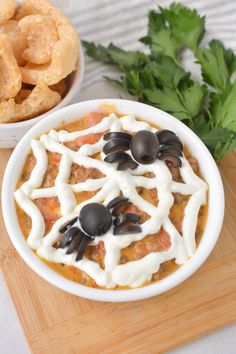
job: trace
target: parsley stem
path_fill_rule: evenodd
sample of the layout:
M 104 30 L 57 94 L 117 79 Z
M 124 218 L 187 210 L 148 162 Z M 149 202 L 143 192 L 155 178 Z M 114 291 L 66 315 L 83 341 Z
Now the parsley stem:
M 180 101 L 183 107 L 185 112 L 188 113 L 189 117 L 189 121 L 188 124 L 191 129 L 194 130 L 194 125 L 193 118 L 188 110 L 185 106 L 183 98 L 181 93 L 177 87 L 176 86 L 176 91 Z
M 204 106 L 203 108 L 206 112 L 208 115 L 208 120 L 212 129 L 214 126 L 213 119 L 212 115 L 207 106 Z

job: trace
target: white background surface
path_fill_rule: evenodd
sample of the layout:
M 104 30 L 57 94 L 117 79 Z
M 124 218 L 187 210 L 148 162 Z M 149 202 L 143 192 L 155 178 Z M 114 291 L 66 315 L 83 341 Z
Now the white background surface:
M 92 0 L 55 0 L 53 2 L 62 7 L 65 12 L 71 17 L 73 24 L 77 27 L 81 37 L 88 40 L 96 40 L 106 44 L 111 40 L 115 43 L 127 49 L 139 49 L 142 44 L 138 44 L 137 39 L 143 36 L 146 30 L 146 15 L 149 9 L 155 7 L 157 3 L 162 6 L 168 5 L 171 1 L 167 0 Z M 216 37 L 222 39 L 226 45 L 232 47 L 236 52 L 236 0 L 182 0 L 189 6 L 195 7 L 203 14 L 207 14 L 207 38 Z M 0 272 L 0 354 L 26 354 L 30 353 L 14 308 L 4 281 Z M 236 324 L 234 324 L 170 352 L 168 354 L 236 354 Z M 82 92 L 74 101 L 82 101 L 88 99 L 109 97 L 114 98 L 121 94 L 117 89 L 107 84 L 103 79 L 103 75 L 116 72 L 112 68 L 97 63 L 87 57 L 86 62 L 85 81 Z M 127 96 L 122 93 L 122 97 Z M 155 353 L 155 347 L 152 352 Z

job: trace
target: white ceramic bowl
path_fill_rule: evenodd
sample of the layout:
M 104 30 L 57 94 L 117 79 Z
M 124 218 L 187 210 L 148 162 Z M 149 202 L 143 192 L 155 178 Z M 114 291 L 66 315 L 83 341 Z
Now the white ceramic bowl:
M 32 128 L 23 138 L 17 146 L 10 158 L 4 176 L 2 192 L 2 205 L 4 221 L 9 235 L 13 244 L 21 256 L 29 266 L 43 278 L 54 285 L 70 293 L 87 298 L 102 301 L 108 301 L 117 302 L 138 300 L 150 297 L 164 292 L 174 287 L 182 282 L 198 269 L 207 258 L 211 252 L 218 238 L 222 226 L 224 211 L 224 193 L 221 178 L 217 167 L 210 153 L 200 139 L 188 128 L 182 123 L 170 115 L 160 110 L 147 105 L 131 101 L 115 99 L 108 99 L 106 100 L 93 100 L 80 103 L 66 107 L 51 114 Z M 181 139 L 187 145 L 194 156 L 198 159 L 202 173 L 209 186 L 209 213 L 206 227 L 200 243 L 194 256 L 176 271 L 164 279 L 145 287 L 135 289 L 118 291 L 110 290 L 104 290 L 91 288 L 78 284 L 63 277 L 54 271 L 41 261 L 33 252 L 27 244 L 21 232 L 17 219 L 13 196 L 16 183 L 19 178 L 25 159 L 29 151 L 31 139 L 37 137 L 51 128 L 59 128 L 61 124 L 71 122 L 78 119 L 91 111 L 97 110 L 100 105 L 104 102 L 115 105 L 119 113 L 124 114 L 134 114 L 149 122 L 154 122 L 164 128 L 171 129 L 175 131 Z
M 78 94 L 81 88 L 84 74 L 84 57 L 83 52 L 81 47 L 80 47 L 78 64 L 76 69 L 73 74 L 72 79 L 71 85 L 69 90 L 65 97 L 61 101 L 61 102 L 50 110 L 45 113 L 38 116 L 34 118 L 20 122 L 12 123 L 0 124 L 0 148 L 10 148 L 15 147 L 20 140 L 23 136 L 30 128 L 53 112 L 67 105 L 71 102 L 75 95 Z

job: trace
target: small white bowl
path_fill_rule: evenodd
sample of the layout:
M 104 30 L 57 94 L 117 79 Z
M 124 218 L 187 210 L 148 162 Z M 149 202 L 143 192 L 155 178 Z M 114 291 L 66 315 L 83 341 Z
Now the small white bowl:
M 30 128 L 53 112 L 69 104 L 72 100 L 76 94 L 78 94 L 81 88 L 84 74 L 84 58 L 83 51 L 80 45 L 79 57 L 76 70 L 71 74 L 73 75 L 71 85 L 69 90 L 65 97 L 61 101 L 61 102 L 50 110 L 34 118 L 20 122 L 12 123 L 0 123 L 0 148 L 14 148 L 23 136 Z
M 25 261 L 33 270 L 50 283 L 70 293 L 93 300 L 117 302 L 139 300 L 163 293 L 181 283 L 197 270 L 210 254 L 218 238 L 222 225 L 224 213 L 224 193 L 221 178 L 217 167 L 211 155 L 203 143 L 189 128 L 172 116 L 160 110 L 150 106 L 132 101 L 113 99 L 103 99 L 83 102 L 66 107 L 49 115 L 32 128 L 23 138 L 17 146 L 10 158 L 4 175 L 2 191 L 2 203 L 3 215 L 6 227 L 11 240 L 18 252 Z M 58 128 L 64 123 L 72 122 L 79 119 L 89 112 L 97 110 L 100 105 L 106 103 L 116 107 L 118 113 L 123 114 L 134 114 L 151 123 L 155 123 L 164 128 L 173 130 L 189 148 L 193 155 L 198 159 L 201 171 L 205 179 L 209 186 L 209 208 L 207 224 L 201 240 L 196 252 L 193 257 L 184 264 L 176 271 L 167 277 L 150 285 L 141 288 L 126 290 L 115 291 L 90 288 L 69 280 L 63 277 L 54 271 L 40 260 L 34 253 L 28 245 L 25 240 L 20 229 L 17 218 L 13 195 L 17 181 L 18 181 L 25 159 L 30 149 L 30 143 L 32 139 L 37 137 L 52 128 Z

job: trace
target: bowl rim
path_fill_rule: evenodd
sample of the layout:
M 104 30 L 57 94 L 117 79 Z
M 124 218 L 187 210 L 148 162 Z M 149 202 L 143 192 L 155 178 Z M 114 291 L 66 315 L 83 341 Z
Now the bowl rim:
M 216 243 L 219 236 L 223 221 L 224 213 L 224 190 L 220 174 L 216 164 L 210 153 L 202 141 L 186 126 L 181 122 L 167 113 L 156 108 L 139 102 L 117 99 L 97 99 L 78 103 L 63 108 L 54 112 L 31 128 L 20 141 L 9 159 L 4 175 L 2 189 L 2 206 L 4 222 L 9 236 L 13 244 L 20 255 L 29 266 L 39 275 L 50 283 L 72 294 L 89 299 L 101 301 L 116 302 L 133 301 L 148 298 L 162 293 L 167 291 L 181 283 L 193 274 L 204 262 L 208 257 Z M 140 117 L 145 120 L 150 121 L 147 116 L 155 116 L 158 124 L 165 128 L 170 126 L 183 137 L 183 141 L 187 140 L 191 143 L 189 147 L 191 151 L 195 146 L 195 154 L 200 164 L 203 175 L 211 178 L 211 184 L 207 178 L 209 189 L 209 206 L 207 223 L 199 245 L 194 255 L 177 270 L 170 275 L 163 279 L 150 285 L 139 288 L 124 290 L 116 290 L 96 289 L 81 285 L 65 278 L 54 271 L 40 260 L 26 242 L 20 230 L 16 214 L 13 195 L 15 188 L 15 183 L 19 177 L 19 172 L 22 168 L 22 163 L 29 152 L 31 139 L 37 137 L 42 133 L 52 128 L 60 127 L 63 121 L 74 121 L 79 119 L 87 112 L 98 109 L 99 106 L 104 103 L 115 105 L 119 112 L 124 113 L 132 113 Z M 202 156 L 202 160 L 199 160 L 199 156 Z M 164 125 L 159 123 L 164 121 Z M 205 170 L 202 170 L 203 165 Z
M 22 129 L 26 129 L 36 124 L 41 120 L 45 118 L 47 115 L 52 113 L 62 108 L 68 104 L 74 97 L 76 93 L 78 93 L 82 86 L 84 75 L 85 66 L 85 62 L 84 55 L 81 43 L 80 42 L 78 59 L 77 61 L 75 70 L 69 75 L 74 74 L 73 80 L 69 90 L 63 99 L 55 106 L 48 111 L 40 115 L 33 118 L 24 120 L 19 122 L 11 123 L 4 123 L 0 124 L 0 131 L 7 131 L 14 130 L 14 131 L 18 128 Z

